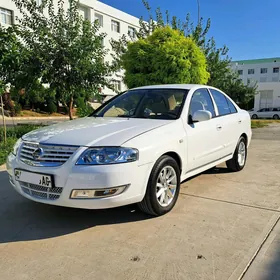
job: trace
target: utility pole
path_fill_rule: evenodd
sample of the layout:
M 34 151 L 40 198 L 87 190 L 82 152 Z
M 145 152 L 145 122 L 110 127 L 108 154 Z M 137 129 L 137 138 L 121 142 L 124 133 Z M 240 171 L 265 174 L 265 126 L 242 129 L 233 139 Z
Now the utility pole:
M 197 0 L 198 10 L 198 25 L 200 22 L 200 0 Z

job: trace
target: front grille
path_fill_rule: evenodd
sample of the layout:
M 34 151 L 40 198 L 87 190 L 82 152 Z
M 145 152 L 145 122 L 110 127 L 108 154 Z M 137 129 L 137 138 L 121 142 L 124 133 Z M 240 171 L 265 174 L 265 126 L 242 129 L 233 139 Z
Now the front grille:
M 31 196 L 32 197 L 39 199 L 54 200 L 58 199 L 60 196 L 62 192 L 63 188 L 59 187 L 49 188 L 34 184 L 32 184 L 24 182 L 19 182 L 23 192 Z
M 20 159 L 27 164 L 34 166 L 39 166 L 50 167 L 59 166 L 65 163 L 74 153 L 78 148 L 77 146 L 65 146 L 61 145 L 61 146 L 42 144 L 31 143 L 29 142 L 24 142 L 20 149 Z

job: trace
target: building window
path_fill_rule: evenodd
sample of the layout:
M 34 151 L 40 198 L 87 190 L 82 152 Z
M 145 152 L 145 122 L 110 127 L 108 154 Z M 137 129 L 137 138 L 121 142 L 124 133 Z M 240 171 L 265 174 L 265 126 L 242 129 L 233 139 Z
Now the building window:
M 243 70 L 238 70 L 238 75 L 243 75 Z
M 267 68 L 261 68 L 260 73 L 262 74 L 266 74 L 267 72 Z
M 97 21 L 100 27 L 103 27 L 103 16 L 101 14 L 95 13 L 95 21 Z
M 112 83 L 113 85 L 114 91 L 117 92 L 121 92 L 121 81 L 115 80 L 114 79 Z
M 0 8 L 0 23 L 4 24 L 11 25 L 13 20 L 12 17 L 12 12 L 13 11 L 2 8 Z
M 273 73 L 279 73 L 279 67 L 274 67 L 273 69 Z
M 79 14 L 82 16 L 83 20 L 90 20 L 90 13 L 89 8 L 88 8 L 84 6 L 79 6 Z
M 111 30 L 115 32 L 120 33 L 120 22 L 113 20 L 111 22 Z
M 251 74 L 249 75 L 254 74 L 254 69 L 248 69 L 248 74 Z
M 136 32 L 135 28 L 129 26 L 128 29 L 128 34 L 131 38 L 135 38 L 136 36 Z

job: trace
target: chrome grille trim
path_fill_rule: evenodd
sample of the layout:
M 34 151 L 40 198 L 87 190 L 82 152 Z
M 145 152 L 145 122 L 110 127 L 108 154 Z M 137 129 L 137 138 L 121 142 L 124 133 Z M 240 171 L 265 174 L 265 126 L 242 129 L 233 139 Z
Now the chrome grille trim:
M 49 188 L 34 184 L 32 184 L 24 182 L 19 182 L 22 190 L 25 193 L 30 196 L 38 199 L 55 200 L 59 198 L 62 192 L 63 188 L 57 187 Z
M 32 166 L 51 167 L 60 166 L 66 162 L 76 151 L 80 146 L 57 145 L 51 144 L 44 144 L 28 142 L 23 142 L 20 148 L 20 160 L 27 164 Z M 34 157 L 34 152 L 38 150 L 38 149 L 42 149 L 43 151 L 42 155 Z

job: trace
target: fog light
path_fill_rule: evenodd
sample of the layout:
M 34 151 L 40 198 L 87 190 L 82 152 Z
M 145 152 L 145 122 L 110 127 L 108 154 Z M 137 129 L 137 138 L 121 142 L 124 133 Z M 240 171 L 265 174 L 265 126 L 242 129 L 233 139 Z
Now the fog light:
M 85 199 L 102 198 L 106 197 L 115 196 L 122 193 L 129 185 L 123 185 L 125 186 L 121 186 L 108 189 L 88 189 L 72 190 L 71 197 L 73 199 Z

